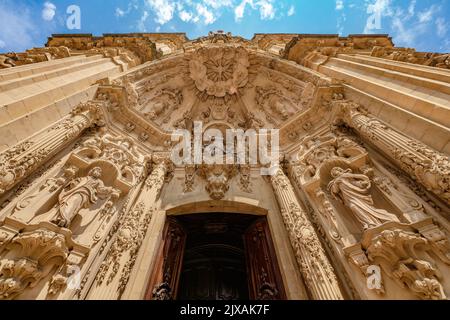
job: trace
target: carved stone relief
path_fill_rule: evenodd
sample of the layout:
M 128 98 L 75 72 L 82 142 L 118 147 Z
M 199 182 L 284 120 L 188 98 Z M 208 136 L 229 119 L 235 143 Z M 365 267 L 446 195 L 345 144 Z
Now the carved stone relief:
M 334 197 L 340 201 L 351 210 L 357 219 L 362 225 L 364 230 L 381 225 L 386 222 L 396 221 L 400 222 L 397 216 L 382 209 L 375 208 L 373 200 L 370 194 L 371 183 L 369 178 L 365 175 L 361 174 L 354 174 L 351 169 L 345 170 L 339 167 L 332 168 L 331 174 L 333 178 L 328 187 L 329 190 Z
M 205 96 L 211 96 L 219 98 L 223 98 L 227 95 L 234 95 L 238 93 L 239 89 L 245 86 L 248 82 L 248 66 L 249 68 L 248 53 L 244 47 L 213 47 L 203 47 L 197 50 L 192 56 L 189 62 L 189 76 L 195 83 L 196 88 Z

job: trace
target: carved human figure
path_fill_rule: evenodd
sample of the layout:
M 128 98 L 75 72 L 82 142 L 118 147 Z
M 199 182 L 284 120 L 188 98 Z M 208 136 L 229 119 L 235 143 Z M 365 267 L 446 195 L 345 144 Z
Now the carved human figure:
M 361 174 L 354 174 L 351 169 L 344 170 L 343 168 L 337 167 L 332 169 L 331 174 L 334 179 L 329 183 L 328 188 L 333 196 L 338 200 L 339 200 L 352 211 L 357 219 L 363 226 L 364 230 L 378 226 L 386 222 L 395 221 L 399 222 L 398 217 L 382 209 L 375 208 L 373 199 L 370 193 L 371 183 L 368 176 Z
M 287 120 L 290 114 L 283 103 L 280 99 L 276 99 L 275 101 L 272 101 L 272 107 L 275 111 L 276 112 L 281 115 L 283 120 Z
M 61 227 L 69 227 L 74 217 L 78 214 L 81 209 L 86 209 L 97 202 L 99 199 L 105 199 L 107 195 L 111 194 L 114 190 L 110 187 L 106 187 L 100 178 L 102 174 L 102 168 L 96 167 L 89 171 L 88 176 L 79 178 L 72 180 L 60 194 L 58 204 L 56 217 L 51 222 L 56 224 Z
M 6 68 L 10 68 L 16 66 L 14 58 L 13 59 L 12 55 L 0 55 L 0 69 Z

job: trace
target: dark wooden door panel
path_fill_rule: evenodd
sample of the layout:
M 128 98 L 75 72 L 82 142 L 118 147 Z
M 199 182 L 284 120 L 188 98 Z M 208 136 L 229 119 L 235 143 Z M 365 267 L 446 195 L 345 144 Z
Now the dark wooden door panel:
M 285 300 L 286 298 L 284 287 L 277 260 L 269 227 L 265 217 L 256 221 L 245 233 L 244 238 L 247 265 L 250 299 L 255 300 Z
M 147 300 L 171 300 L 175 299 L 190 300 L 264 300 L 286 300 L 286 295 L 269 228 L 266 218 L 258 218 L 247 216 L 211 214 L 175 217 L 169 217 L 165 226 L 156 264 L 150 280 L 146 296 Z
M 175 218 L 169 217 L 164 229 L 162 242 L 159 250 L 158 259 L 155 265 L 154 271 L 152 276 L 150 282 L 146 297 L 147 300 L 171 300 L 176 299 L 178 292 L 177 292 L 180 274 L 182 269 L 184 251 L 186 240 L 186 233 L 182 225 L 178 223 Z

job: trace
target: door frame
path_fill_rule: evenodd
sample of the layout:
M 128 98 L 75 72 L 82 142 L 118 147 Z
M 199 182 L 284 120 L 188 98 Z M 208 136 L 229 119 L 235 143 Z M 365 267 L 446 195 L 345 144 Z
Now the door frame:
M 187 203 L 182 205 L 155 212 L 148 228 L 147 233 L 137 257 L 135 265 L 131 273 L 127 287 L 124 292 L 122 299 L 127 300 L 145 300 L 152 273 L 153 275 L 158 256 L 158 252 L 163 241 L 163 233 L 166 221 L 169 217 L 174 216 L 213 212 L 220 213 L 247 214 L 258 216 L 266 216 L 271 233 L 277 259 L 282 277 L 287 299 L 290 300 L 309 300 L 308 294 L 296 261 L 294 253 L 290 243 L 288 234 L 279 210 L 270 210 L 244 202 L 234 201 L 221 201 L 212 200 L 207 201 Z

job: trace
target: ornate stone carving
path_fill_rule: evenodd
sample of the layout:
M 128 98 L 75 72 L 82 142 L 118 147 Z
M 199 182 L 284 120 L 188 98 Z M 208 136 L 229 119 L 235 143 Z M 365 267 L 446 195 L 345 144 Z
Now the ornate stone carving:
M 251 166 L 247 165 L 241 165 L 239 168 L 240 177 L 239 184 L 242 191 L 248 193 L 252 193 L 251 172 Z
M 278 201 L 280 206 L 282 216 L 285 224 L 301 271 L 308 287 L 314 299 L 343 299 L 334 270 L 328 259 L 317 235 L 307 215 L 302 209 L 299 204 L 289 180 L 280 168 L 275 176 L 270 177 Z
M 205 188 L 208 193 L 213 200 L 220 200 L 224 198 L 229 189 L 229 183 L 232 178 L 237 174 L 237 170 L 234 166 L 222 165 L 204 165 L 199 168 L 199 174 L 202 178 L 206 180 L 207 184 Z
M 416 222 L 426 218 L 426 214 L 423 205 L 416 197 L 401 190 L 400 186 L 389 177 L 369 165 L 368 165 L 361 168 L 362 173 L 370 177 L 374 184 L 381 192 L 387 200 L 391 201 L 402 213 L 403 217 L 409 222 Z
M 139 104 L 141 105 L 140 110 L 145 116 L 147 118 L 159 124 L 168 123 L 171 117 L 175 110 L 179 108 L 183 101 L 183 95 L 181 91 L 177 89 L 164 88 L 156 91 L 148 96 L 144 96 L 140 98 Z
M 202 47 L 195 52 L 189 62 L 189 69 L 190 77 L 195 83 L 197 89 L 208 96 L 222 98 L 228 95 L 236 95 L 239 89 L 244 87 L 248 82 L 248 66 L 249 68 L 248 54 L 245 48 L 231 46 L 223 47 Z
M 154 167 L 152 172 L 143 184 L 141 192 L 134 207 L 129 212 L 125 213 L 122 222 L 117 231 L 116 236 L 109 251 L 96 276 L 97 286 L 101 286 L 107 276 L 106 286 L 114 285 L 117 289 L 119 299 L 123 293 L 129 280 L 132 270 L 136 261 L 139 250 L 144 239 L 155 209 L 153 206 L 159 195 L 165 181 L 165 177 L 169 169 L 169 161 L 166 155 L 161 155 L 155 154 L 153 157 Z M 115 282 L 115 278 L 120 273 L 120 278 Z
M 390 213 L 384 210 L 375 208 L 373 200 L 370 194 L 371 184 L 370 180 L 366 175 L 360 174 L 354 174 L 351 169 L 345 170 L 339 167 L 337 167 L 332 169 L 331 174 L 334 179 L 330 183 L 328 188 L 333 196 L 340 201 L 351 210 L 357 219 L 362 225 L 364 230 L 378 226 L 386 222 L 399 221 L 396 215 Z
M 416 52 L 416 50 L 411 48 L 390 48 L 375 46 L 371 52 L 371 56 L 396 61 L 406 62 L 416 64 L 446 69 L 450 69 L 450 54 L 432 53 L 426 52 Z
M 35 63 L 48 61 L 65 58 L 71 56 L 69 49 L 66 47 L 62 46 L 60 47 L 56 47 L 38 48 L 30 49 L 23 53 L 8 53 L 0 56 L 0 69 L 4 68 L 8 68 L 30 64 Z
M 350 160 L 354 158 L 363 157 L 367 154 L 367 151 L 356 142 L 347 136 L 326 135 L 328 136 L 318 137 L 314 139 L 309 139 L 304 142 L 299 153 L 299 158 L 294 164 L 296 172 L 296 176 L 298 176 L 301 184 L 303 184 L 311 180 L 319 178 L 320 170 L 324 164 L 335 162 Z
M 344 121 L 381 150 L 399 164 L 401 168 L 414 177 L 428 189 L 450 204 L 450 161 L 448 156 L 439 153 L 431 149 L 425 145 L 417 141 L 407 137 L 390 128 L 366 112 L 360 109 L 360 105 L 348 101 L 340 102 L 340 106 L 344 112 Z
M 138 299 L 143 297 L 164 300 L 174 299 L 179 270 L 164 259 L 156 260 L 165 211 L 192 208 L 194 201 L 208 197 L 213 200 L 200 205 L 233 205 L 247 212 L 254 205 L 266 211 L 284 278 L 296 280 L 297 271 L 289 256 L 291 251 L 301 274 L 297 282 L 286 285 L 287 296 L 316 299 L 374 299 L 374 292 L 384 295 L 383 299 L 418 297 L 422 299 L 445 299 L 449 285 L 447 279 L 450 263 L 449 223 L 446 215 L 450 201 L 449 158 L 396 131 L 344 97 L 367 103 L 377 100 L 370 108 L 384 116 L 408 114 L 408 126 L 399 118 L 392 118 L 393 125 L 410 129 L 411 121 L 427 125 L 427 133 L 445 132 L 434 124 L 445 110 L 438 105 L 429 117 L 423 112 L 434 101 L 444 102 L 443 70 L 396 63 L 400 61 L 449 69 L 449 55 L 419 53 L 409 49 L 394 48 L 389 37 L 382 35 L 339 36 L 334 35 L 258 34 L 250 41 L 221 31 L 191 41 L 183 34 L 150 33 L 96 37 L 88 35 L 57 35 L 49 39 L 48 47 L 30 50 L 25 53 L 0 55 L 0 69 L 69 57 L 66 61 L 92 73 L 87 82 L 69 78 L 78 94 L 64 87 L 60 111 L 65 115 L 74 101 L 95 95 L 95 100 L 80 104 L 67 116 L 32 137 L 26 137 L 25 119 L 50 119 L 44 113 L 54 109 L 51 92 L 58 90 L 48 76 L 62 78 L 63 61 L 3 71 L 15 83 L 1 83 L 11 90 L 16 82 L 19 90 L 30 84 L 23 70 L 39 80 L 45 92 L 35 92 L 37 96 L 16 97 L 15 104 L 2 107 L 5 134 L 0 149 L 10 146 L 9 136 L 22 142 L 0 153 L 0 299 Z M 261 168 L 241 165 L 185 166 L 172 171 L 176 179 L 171 181 L 171 162 L 167 155 L 171 147 L 171 130 L 177 128 L 192 131 L 194 122 L 200 120 L 210 129 L 280 129 L 280 147 L 290 161 L 290 173 L 296 190 L 281 169 L 272 177 L 264 179 L 252 175 Z M 420 73 L 420 79 L 412 79 L 418 91 L 436 91 L 432 98 L 421 95 L 418 103 L 396 105 L 395 97 L 382 90 L 374 90 L 369 97 L 359 90 L 363 78 L 341 83 L 340 74 L 362 59 L 371 61 L 370 76 L 379 75 L 378 64 L 385 66 L 389 74 L 404 78 L 406 70 Z M 269 279 L 269 270 L 258 265 L 259 299 L 272 299 L 283 291 L 277 282 Z M 373 266 L 381 266 L 380 285 L 373 289 L 365 283 Z M 69 268 L 80 267 L 81 287 L 71 289 Z M 156 286 L 145 283 L 155 261 L 164 265 L 164 272 L 154 273 Z M 177 251 L 181 260 L 184 240 L 173 235 L 179 246 L 162 247 L 163 251 Z M 283 221 L 292 250 L 286 251 L 285 237 L 280 233 L 279 218 Z M 444 138 L 440 137 L 432 144 L 444 151 L 448 149 Z M 348 260 L 363 272 L 363 277 L 357 274 Z M 271 182 L 273 193 L 264 186 L 263 182 Z M 32 125 L 28 130 L 35 132 L 40 127 Z M 178 196 L 170 190 L 184 190 Z M 403 91 L 400 84 L 394 91 Z
M 194 190 L 195 178 L 197 170 L 196 166 L 194 165 L 189 165 L 185 166 L 185 181 L 184 188 L 183 192 L 188 193 L 193 191 Z
M 98 105 L 90 102 L 85 104 L 81 104 L 74 109 L 70 115 L 43 133 L 36 136 L 8 150 L 0 155 L 0 194 L 4 193 L 28 175 L 71 141 L 81 134 L 84 130 L 93 125 L 99 124 L 101 120 L 101 112 Z
M 135 256 L 144 238 L 147 227 L 152 215 L 152 211 L 146 212 L 146 207 L 143 202 L 139 202 L 129 213 L 117 233 L 117 237 L 108 253 L 107 257 L 104 261 L 97 276 L 98 285 L 102 283 L 109 269 L 112 270 L 108 277 L 107 282 L 110 284 L 115 277 L 120 269 L 120 260 L 123 254 L 128 251 L 131 251 L 135 259 Z M 124 270 L 124 274 L 127 273 L 129 274 L 130 270 Z
M 74 217 L 78 214 L 81 209 L 85 209 L 95 204 L 99 198 L 104 199 L 113 192 L 113 188 L 106 187 L 101 179 L 102 173 L 102 168 L 96 167 L 91 169 L 87 176 L 75 179 L 69 182 L 69 185 L 60 193 L 55 217 L 51 221 L 60 227 L 68 228 L 70 225 Z
M 64 236 L 48 230 L 40 229 L 21 234 L 14 238 L 9 246 L 10 250 L 8 254 L 0 262 L 0 299 L 14 299 L 28 288 L 36 286 L 40 281 L 50 273 L 53 268 L 63 264 L 68 254 L 68 250 Z
M 261 110 L 266 114 L 266 117 L 269 122 L 276 124 L 278 122 L 274 119 L 281 119 L 281 121 L 285 121 L 289 119 L 297 110 L 297 108 L 293 102 L 280 90 L 275 87 L 259 87 L 259 85 L 256 89 L 256 102 Z
M 144 170 L 144 166 L 141 160 L 142 156 L 137 149 L 135 142 L 130 138 L 122 136 L 113 136 L 110 134 L 103 134 L 105 135 L 93 137 L 83 143 L 81 149 L 74 153 L 75 157 L 80 158 L 89 163 L 94 163 L 100 161 L 106 161 L 112 164 L 117 171 L 116 173 L 120 179 L 131 185 L 134 185 L 142 175 Z
M 398 282 L 401 286 L 405 286 L 421 299 L 437 300 L 446 299 L 436 268 L 433 264 L 425 260 L 419 258 L 417 251 L 420 246 L 427 246 L 428 242 L 425 238 L 421 237 L 416 234 L 397 229 L 392 230 L 385 230 L 373 238 L 367 249 L 368 256 L 371 261 L 379 261 L 386 273 Z
M 94 37 L 86 34 L 84 37 L 63 36 L 54 36 L 50 38 L 47 44 L 48 47 L 52 47 L 65 46 L 76 52 L 80 51 L 92 54 L 101 53 L 109 57 L 118 57 L 122 58 L 124 62 L 133 62 L 130 67 L 158 58 L 160 54 L 156 51 L 156 45 L 149 39 L 142 36 L 122 35 L 118 36 L 110 35 L 106 35 L 102 37 Z

